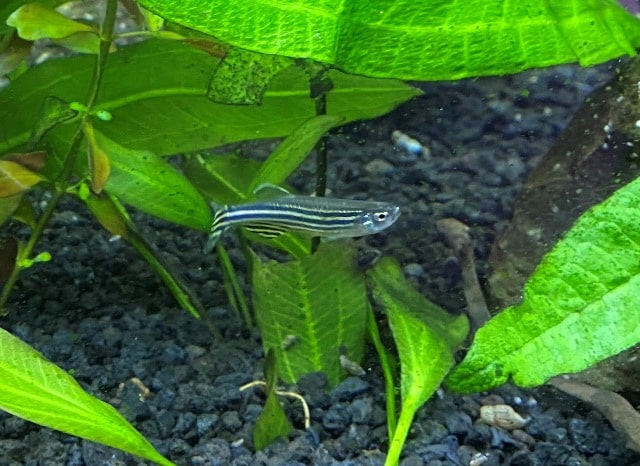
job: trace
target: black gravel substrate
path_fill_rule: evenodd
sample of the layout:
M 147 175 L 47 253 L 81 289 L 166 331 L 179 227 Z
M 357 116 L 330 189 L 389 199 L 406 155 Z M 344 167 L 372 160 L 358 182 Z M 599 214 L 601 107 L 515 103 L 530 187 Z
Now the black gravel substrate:
M 284 400 L 285 408 L 299 431 L 258 453 L 252 449 L 252 428 L 265 398 L 258 388 L 240 393 L 238 386 L 262 377 L 262 351 L 258 331 L 246 328 L 226 306 L 216 259 L 201 254 L 205 236 L 136 214 L 145 235 L 181 273 L 206 306 L 222 337 L 214 338 L 206 326 L 179 308 L 147 265 L 122 241 L 114 241 L 72 200 L 62 205 L 38 249 L 52 252 L 53 262 L 36 266 L 22 274 L 1 325 L 43 353 L 46 357 L 70 372 L 90 392 L 117 407 L 163 454 L 181 466 L 227 465 L 382 465 L 387 444 L 383 379 L 373 352 L 365 359 L 366 376 L 349 378 L 329 392 L 322 375 L 313 374 L 299 382 L 298 389 L 310 404 L 315 435 L 303 430 L 300 405 Z M 464 306 L 459 280 L 459 266 L 436 232 L 435 221 L 452 215 L 470 226 L 476 245 L 476 255 L 482 272 L 493 238 L 508 224 L 515 196 L 527 174 L 554 141 L 588 92 L 612 75 L 606 66 L 588 69 L 568 66 L 505 77 L 419 85 L 426 93 L 379 120 L 349 125 L 330 138 L 330 184 L 333 196 L 397 201 L 404 211 L 396 226 L 365 242 L 400 260 L 408 277 L 431 299 L 454 313 Z M 640 455 L 626 449 L 623 440 L 594 409 L 549 387 L 527 390 L 506 386 L 490 392 L 465 397 L 443 391 L 418 412 L 404 451 L 401 466 L 467 466 L 478 452 L 487 455 L 483 465 L 640 465 Z M 40 427 L 0 412 L 0 466 L 104 466 L 149 464 L 115 450 Z M 500 401 L 513 406 L 522 416 L 532 418 L 523 429 L 510 432 L 478 422 L 480 405 Z M 418 156 L 394 148 L 389 135 L 398 129 L 421 141 L 431 154 Z M 312 163 L 295 176 L 291 183 L 303 190 L 313 182 Z M 131 378 L 136 377 L 150 389 L 153 395 L 143 399 Z M 17 224 L 9 230 L 24 234 Z

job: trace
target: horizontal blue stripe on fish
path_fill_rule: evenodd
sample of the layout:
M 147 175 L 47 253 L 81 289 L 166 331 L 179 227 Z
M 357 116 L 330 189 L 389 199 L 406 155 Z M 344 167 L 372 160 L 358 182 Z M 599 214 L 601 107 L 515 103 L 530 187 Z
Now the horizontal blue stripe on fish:
M 225 231 L 233 226 L 242 225 L 255 232 L 271 238 L 285 231 L 294 231 L 307 233 L 313 236 L 322 236 L 330 239 L 362 236 L 377 233 L 387 228 L 395 222 L 400 214 L 399 207 L 389 203 L 304 196 L 285 196 L 274 200 L 222 207 L 215 213 L 209 240 L 205 248 L 206 253 L 211 250 Z

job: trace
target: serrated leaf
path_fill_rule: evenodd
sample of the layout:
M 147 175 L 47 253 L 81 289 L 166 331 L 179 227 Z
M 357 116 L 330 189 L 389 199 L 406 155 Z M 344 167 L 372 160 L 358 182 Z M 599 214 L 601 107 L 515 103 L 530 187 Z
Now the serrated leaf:
M 286 136 L 302 123 L 315 115 L 313 101 L 309 98 L 308 77 L 296 67 L 285 70 L 273 79 L 264 96 L 262 106 L 231 106 L 213 103 L 205 96 L 212 71 L 219 60 L 205 52 L 180 42 L 156 39 L 125 47 L 109 56 L 108 65 L 105 69 L 97 110 L 107 110 L 113 115 L 110 122 L 94 121 L 95 128 L 124 147 L 149 150 L 159 155 L 198 151 L 241 140 Z M 39 115 L 43 100 L 52 94 L 67 102 L 84 102 L 94 66 L 94 57 L 77 56 L 60 60 L 52 60 L 30 69 L 0 92 L 0 108 L 12 118 L 0 124 L 0 153 L 26 143 Z M 374 80 L 335 73 L 330 75 L 335 87 L 327 96 L 329 114 L 345 117 L 345 122 L 376 117 L 421 92 L 401 82 L 390 80 Z M 62 125 L 49 135 L 49 143 L 64 154 L 73 135 L 73 125 Z
M 285 68 L 293 64 L 293 60 L 283 56 L 259 54 L 236 48 L 231 48 L 215 70 L 207 95 L 213 101 L 225 104 L 260 104 L 268 84 L 274 76 Z
M 368 303 L 363 279 L 356 269 L 353 249 L 348 242 L 323 243 L 316 253 L 305 258 L 284 263 L 269 261 L 264 263 L 254 256 L 252 283 L 254 306 L 265 350 L 273 349 L 276 356 L 279 376 L 286 382 L 294 382 L 307 373 L 321 371 L 326 374 L 330 384 L 334 385 L 341 379 L 341 370 L 339 361 L 340 349 L 343 345 L 350 359 L 359 361 L 362 355 Z M 296 344 L 288 348 L 284 343 L 289 336 L 297 337 Z
M 172 466 L 173 463 L 162 457 L 142 435 L 138 432 L 111 406 L 86 393 L 70 375 L 47 360 L 39 353 L 23 342 L 3 329 L 0 330 L 0 408 L 10 413 L 38 424 L 126 451 L 166 466 Z
M 461 391 L 479 391 L 502 384 L 511 377 L 514 383 L 521 386 L 536 386 L 558 374 L 578 372 L 640 342 L 640 197 L 640 179 L 636 179 L 616 192 L 604 202 L 583 214 L 569 231 L 543 259 L 525 285 L 522 304 L 508 308 L 479 330 L 467 356 L 449 378 L 447 384 L 453 389 Z
M 298 0 L 294 2 L 238 2 L 230 0 L 216 2 L 215 14 L 205 14 L 211 6 L 198 0 L 140 0 L 141 4 L 165 18 L 212 35 L 235 46 L 263 53 L 305 58 L 332 64 L 348 72 L 372 76 L 427 80 L 447 80 L 484 75 L 499 75 L 521 71 L 525 69 L 578 61 L 585 66 L 599 63 L 624 54 L 635 55 L 635 48 L 640 46 L 640 22 L 613 0 L 534 0 L 506 2 L 502 0 L 470 0 L 462 2 L 447 0 L 381 0 L 373 3 L 360 0 Z
M 206 202 L 186 178 L 165 161 L 149 151 L 131 150 L 121 146 L 95 130 L 96 142 L 108 156 L 111 163 L 110 175 L 105 186 L 105 190 L 121 199 L 126 203 L 138 209 L 165 220 L 202 231 L 208 231 L 212 220 L 212 214 Z
M 34 185 L 41 181 L 41 177 L 37 174 L 15 162 L 7 160 L 0 160 L 0 198 L 8 197 L 23 193 L 29 189 Z
M 6 21 L 7 25 L 17 28 L 20 37 L 27 40 L 34 40 L 47 38 L 52 39 L 60 39 L 79 32 L 90 32 L 95 33 L 91 26 L 72 20 L 59 13 L 53 9 L 44 5 L 37 3 L 29 3 L 20 7 L 9 16 Z
M 453 352 L 464 340 L 468 331 L 468 323 L 465 316 L 453 316 L 429 301 L 412 288 L 405 278 L 399 265 L 391 259 L 385 257 L 369 272 L 374 298 L 381 306 L 387 315 L 399 356 L 401 367 L 401 412 L 388 455 L 386 464 L 397 464 L 402 446 L 409 431 L 414 414 L 433 394 L 454 364 Z
M 321 115 L 308 120 L 292 132 L 277 148 L 262 165 L 254 177 L 247 191 L 247 195 L 251 195 L 257 187 L 266 183 L 276 185 L 282 185 L 293 172 L 303 162 L 320 139 L 328 130 L 340 123 L 342 118 L 328 115 Z

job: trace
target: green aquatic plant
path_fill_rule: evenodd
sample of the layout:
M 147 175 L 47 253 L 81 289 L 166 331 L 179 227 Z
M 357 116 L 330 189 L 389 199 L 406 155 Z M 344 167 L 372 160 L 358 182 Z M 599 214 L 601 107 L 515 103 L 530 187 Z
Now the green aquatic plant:
M 184 309 L 201 315 L 197 297 L 138 232 L 124 205 L 204 233 L 213 221 L 208 203 L 233 204 L 252 200 L 257 186 L 266 183 L 283 185 L 327 131 L 346 122 L 377 117 L 418 93 L 400 81 L 377 78 L 445 79 L 516 72 L 527 68 L 577 61 L 587 66 L 624 54 L 633 55 L 640 44 L 640 25 L 615 2 L 590 0 L 512 2 L 476 0 L 457 4 L 442 0 L 390 0 L 375 6 L 357 1 L 277 3 L 217 2 L 215 14 L 193 14 L 209 7 L 201 2 L 140 0 L 140 4 L 171 22 L 160 28 L 164 21 L 143 10 L 149 29 L 122 35 L 149 39 L 114 51 L 113 25 L 117 1 L 109 0 L 105 20 L 100 27 L 73 22 L 51 9 L 62 1 L 44 1 L 38 5 L 12 0 L 1 6 L 0 45 L 7 48 L 16 34 L 27 41 L 47 37 L 70 49 L 96 54 L 54 60 L 29 69 L 20 66 L 10 73 L 11 84 L 0 93 L 4 121 L 0 130 L 0 220 L 12 217 L 25 221 L 33 231 L 27 242 L 9 250 L 11 269 L 0 298 L 2 308 L 21 270 L 33 264 L 35 248 L 62 195 L 78 197 L 110 233 L 123 237 L 151 264 Z M 267 363 L 268 409 L 277 413 L 275 378 L 293 381 L 309 371 L 323 370 L 334 384 L 345 374 L 339 365 L 341 346 L 356 363 L 363 352 L 365 332 L 369 334 L 380 356 L 387 385 L 387 410 L 390 444 L 387 465 L 396 464 L 415 411 L 432 395 L 454 364 L 453 354 L 468 333 L 465 317 L 452 318 L 410 289 L 396 264 L 385 258 L 367 274 L 353 267 L 351 248 L 342 244 L 323 244 L 314 255 L 309 240 L 288 234 L 267 240 L 244 230 L 240 232 L 251 275 L 255 317 L 261 329 Z M 570 251 L 585 240 L 615 246 L 622 224 L 616 217 L 595 237 L 586 237 L 588 221 L 558 246 L 562 252 L 543 262 L 523 305 L 495 318 L 480 332 L 468 356 L 449 378 L 450 387 L 472 391 L 504 382 L 510 373 L 519 384 L 538 384 L 557 372 L 578 370 L 637 341 L 636 332 L 595 349 L 579 361 L 526 367 L 531 347 L 516 344 L 507 355 L 500 332 L 515 326 L 524 340 L 532 336 L 536 345 L 550 345 L 553 352 L 567 348 L 559 343 L 570 331 L 578 343 L 592 342 L 589 331 L 574 332 L 606 321 L 612 302 L 620 313 L 627 309 L 623 299 L 635 293 L 635 271 L 622 268 L 616 277 L 594 275 L 592 284 L 603 293 L 585 300 L 581 295 L 548 307 L 548 294 L 566 291 L 557 285 L 574 270 L 584 266 Z M 55 368 L 21 346 L 22 360 L 0 360 L 10 378 L 0 378 L 0 407 L 9 407 L 17 386 L 35 380 L 34 369 L 40 363 L 44 374 L 32 396 L 58 396 L 60 402 L 40 412 L 19 409 L 7 410 L 38 423 L 130 451 L 163 464 L 169 464 L 101 404 L 87 401 L 86 410 L 96 416 L 87 433 L 86 424 L 74 419 L 74 406 L 64 400 L 78 389 L 71 378 L 60 378 Z M 286 138 L 263 164 L 237 155 L 211 156 L 198 152 L 233 142 L 272 137 Z M 231 303 L 249 323 L 255 320 L 223 245 L 216 246 Z M 400 375 L 394 373 L 393 352 L 383 347 L 370 306 L 374 304 L 386 312 L 400 362 Z M 264 262 L 248 247 L 251 240 L 285 251 L 294 259 L 287 263 Z M 630 189 L 598 211 L 626 217 L 635 192 Z M 37 219 L 25 195 L 36 187 L 53 193 L 44 211 Z M 261 420 L 257 444 L 264 445 L 289 427 L 278 413 L 278 429 Z M 177 153 L 186 154 L 181 172 L 162 157 Z M 321 195 L 326 166 L 321 157 L 317 177 Z M 47 156 L 44 168 L 32 160 L 44 150 Z M 400 385 L 401 409 L 396 414 L 395 387 Z M 630 320 L 607 327 L 617 335 Z M 10 334 L 1 334 L 0 344 L 16 344 Z M 592 256 L 594 266 L 604 266 L 605 257 Z M 262 18 L 259 31 L 254 30 L 256 16 Z M 134 440 L 124 440 L 118 433 L 128 432 Z M 289 18 L 284 31 L 280 17 Z M 561 337 L 548 340 L 549 331 Z M 332 280 L 320 280 L 329 271 Z

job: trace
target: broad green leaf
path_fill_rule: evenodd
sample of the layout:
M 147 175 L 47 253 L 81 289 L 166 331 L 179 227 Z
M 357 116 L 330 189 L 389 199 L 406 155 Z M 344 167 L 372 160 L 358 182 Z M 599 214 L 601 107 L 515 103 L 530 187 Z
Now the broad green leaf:
M 247 193 L 251 193 L 250 184 L 260 169 L 260 163 L 253 160 L 241 157 L 233 154 L 204 157 L 196 154 L 188 157 L 184 167 L 185 174 L 197 189 L 201 192 L 217 206 L 250 202 L 254 198 Z M 247 233 L 247 236 L 254 240 L 283 250 L 298 258 L 307 256 L 310 252 L 310 241 L 288 233 L 269 240 L 254 234 Z
M 22 193 L 41 181 L 41 177 L 36 173 L 15 162 L 7 160 L 0 160 L 0 198 L 9 197 Z
M 339 360 L 341 346 L 345 348 L 348 358 L 358 362 L 362 355 L 368 306 L 366 290 L 363 279 L 355 267 L 353 247 L 347 242 L 322 243 L 316 254 L 286 263 L 271 261 L 264 263 L 254 255 L 252 283 L 254 306 L 265 350 L 272 349 L 275 353 L 280 377 L 287 383 L 294 382 L 308 372 L 323 371 L 333 386 L 342 378 Z M 293 339 L 295 343 L 291 346 L 284 343 Z
M 260 104 L 268 84 L 273 77 L 285 68 L 293 65 L 293 60 L 284 56 L 259 54 L 236 48 L 231 48 L 220 63 L 213 76 L 208 93 L 209 98 L 217 102 L 225 104 Z
M 110 55 L 104 75 L 98 108 L 112 113 L 111 122 L 94 121 L 95 128 L 123 146 L 134 149 L 149 150 L 159 155 L 165 155 L 207 149 L 236 141 L 260 138 L 283 137 L 315 115 L 313 101 L 309 98 L 308 77 L 297 67 L 290 68 L 277 75 L 269 85 L 261 106 L 232 106 L 213 103 L 205 96 L 211 75 L 219 60 L 196 48 L 177 41 L 149 40 L 123 48 Z M 10 117 L 0 125 L 0 154 L 27 142 L 39 116 L 44 99 L 51 95 L 68 102 L 82 102 L 86 97 L 94 65 L 93 57 L 77 56 L 72 58 L 49 61 L 27 71 L 0 93 L 0 107 Z M 331 72 L 335 88 L 328 94 L 328 113 L 345 118 L 345 122 L 376 117 L 421 92 L 398 81 L 369 79 Z M 58 126 L 48 140 L 55 148 L 67 147 L 74 130 L 74 125 Z
M 140 0 L 141 4 L 158 14 L 178 23 L 210 34 L 235 46 L 264 53 L 306 58 L 334 65 L 348 72 L 370 76 L 428 80 L 448 80 L 466 77 L 514 73 L 525 69 L 578 61 L 585 66 L 596 64 L 624 54 L 634 55 L 636 47 L 640 46 L 640 22 L 613 0 L 530 0 L 516 1 L 494 0 L 470 0 L 459 2 L 448 0 L 380 0 L 373 2 L 358 0 L 301 0 L 282 2 L 239 2 L 232 0 L 215 2 L 215 14 L 209 14 L 212 3 L 199 0 Z
M 111 406 L 86 393 L 70 375 L 47 360 L 31 347 L 3 329 L 0 330 L 0 408 L 12 414 L 44 426 L 120 449 L 166 466 L 174 465 L 158 453 L 146 439 L 138 432 Z
M 215 155 L 189 154 L 184 164 L 184 171 L 186 176 L 197 189 L 217 205 L 232 205 L 247 202 L 248 198 L 246 193 L 250 191 L 250 183 L 260 169 L 260 162 L 233 154 Z
M 409 431 L 415 412 L 431 397 L 454 364 L 453 352 L 462 344 L 468 331 L 468 323 L 465 316 L 453 316 L 427 300 L 410 286 L 404 277 L 401 269 L 396 262 L 388 258 L 384 258 L 369 272 L 374 298 L 381 306 L 387 315 L 399 356 L 401 367 L 401 411 L 385 464 L 394 466 L 398 462 L 402 446 Z
M 265 375 L 267 396 L 264 407 L 256 422 L 253 433 L 254 447 L 258 450 L 262 450 L 268 446 L 279 437 L 287 436 L 294 428 L 284 412 L 275 392 L 277 385 L 278 376 L 277 378 L 276 359 L 274 353 L 271 349 L 265 358 Z
M 95 32 L 91 26 L 72 20 L 57 12 L 53 9 L 38 3 L 29 3 L 20 7 L 9 16 L 6 21 L 7 25 L 17 28 L 20 37 L 27 40 L 34 40 L 47 38 L 52 39 L 60 39 L 79 32 Z
M 259 186 L 266 183 L 277 185 L 283 185 L 287 179 L 300 165 L 306 158 L 317 143 L 327 131 L 341 122 L 341 117 L 322 115 L 308 120 L 290 134 L 278 147 L 261 166 L 259 171 L 254 177 L 246 195 L 250 195 Z
M 168 221 L 206 232 L 212 221 L 211 212 L 205 200 L 183 175 L 179 173 L 167 162 L 148 151 L 131 150 L 121 146 L 95 130 L 95 138 L 98 146 L 108 155 L 111 165 L 110 175 L 105 186 L 105 190 L 121 199 L 126 203 L 140 210 Z
M 511 377 L 518 386 L 536 386 L 558 374 L 579 372 L 598 362 L 640 342 L 640 179 L 636 179 L 616 192 L 604 202 L 583 214 L 569 231 L 542 260 L 524 287 L 522 303 L 508 308 L 495 317 L 479 330 L 467 356 L 448 379 L 447 385 L 458 391 L 481 391 L 504 383 Z

